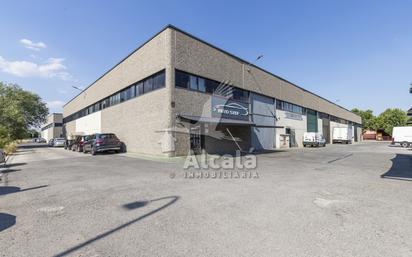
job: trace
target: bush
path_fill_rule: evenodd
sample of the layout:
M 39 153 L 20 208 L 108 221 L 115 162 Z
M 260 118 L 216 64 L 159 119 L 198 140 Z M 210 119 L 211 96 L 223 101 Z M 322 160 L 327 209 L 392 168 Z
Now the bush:
M 4 147 L 4 152 L 8 155 L 12 154 L 12 153 L 16 152 L 17 148 L 17 143 L 13 142 L 8 144 Z

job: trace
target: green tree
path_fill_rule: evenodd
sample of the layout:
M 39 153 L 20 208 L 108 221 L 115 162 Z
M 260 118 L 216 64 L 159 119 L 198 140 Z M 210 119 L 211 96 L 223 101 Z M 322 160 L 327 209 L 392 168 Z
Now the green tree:
M 362 123 L 363 131 L 370 130 L 376 130 L 376 118 L 373 114 L 373 111 L 369 109 L 365 111 L 355 108 L 355 109 L 350 110 L 354 113 L 360 116 L 362 120 Z
M 387 109 L 377 117 L 376 121 L 376 125 L 378 129 L 382 129 L 391 136 L 392 134 L 393 127 L 400 126 L 406 126 L 407 124 L 407 120 L 408 118 L 406 112 L 398 108 L 392 109 L 388 108 L 390 109 Z
M 30 129 L 34 127 L 39 127 L 41 123 L 45 122 L 46 117 L 48 113 L 48 109 L 45 104 L 37 94 L 24 90 L 15 84 L 7 84 L 0 82 L 0 147 L 3 147 L 8 142 L 25 137 Z

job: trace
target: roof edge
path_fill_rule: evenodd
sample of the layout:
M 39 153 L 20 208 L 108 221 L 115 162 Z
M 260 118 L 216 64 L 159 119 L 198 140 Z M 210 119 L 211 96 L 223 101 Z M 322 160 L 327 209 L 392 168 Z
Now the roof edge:
M 64 107 L 71 102 L 89 88 L 97 82 L 106 75 L 113 70 L 124 61 L 149 42 L 164 31 L 169 28 L 175 28 L 173 25 L 169 24 L 168 24 L 165 26 L 158 32 L 143 43 L 136 48 L 125 57 L 123 58 L 111 68 L 104 73 L 89 85 L 83 90 L 72 98 L 66 103 L 62 106 Z
M 334 105 L 355 115 L 360 118 L 360 116 L 354 113 L 346 108 L 331 101 L 304 88 L 299 86 L 294 83 L 287 80 L 275 74 L 243 59 L 210 43 L 195 36 L 171 24 L 167 24 L 158 32 L 143 43 L 135 49 L 111 68 L 104 73 L 82 91 L 72 98 L 65 104 L 62 106 L 64 107 L 71 102 L 89 88 L 114 69 L 129 57 L 149 42 L 164 31 L 169 28 L 175 30 L 184 34 L 209 46 L 228 55 L 233 58 L 237 59 L 237 60 L 257 69 L 290 84 L 301 90 L 311 94 L 324 100 Z

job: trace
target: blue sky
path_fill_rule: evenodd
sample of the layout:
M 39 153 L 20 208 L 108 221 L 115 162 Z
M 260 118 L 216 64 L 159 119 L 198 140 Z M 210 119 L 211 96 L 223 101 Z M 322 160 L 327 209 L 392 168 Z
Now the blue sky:
M 2 2 L 0 20 L 0 80 L 20 84 L 23 88 L 36 92 L 49 104 L 51 113 L 61 111 L 61 105 L 78 93 L 71 85 L 84 88 L 166 25 L 170 23 L 248 61 L 252 61 L 262 53 L 265 57 L 258 61 L 257 65 L 347 108 L 372 109 L 377 114 L 388 108 L 409 109 L 412 105 L 412 95 L 408 94 L 409 85 L 412 81 L 412 1 L 406 1 L 203 1 L 21 1 Z

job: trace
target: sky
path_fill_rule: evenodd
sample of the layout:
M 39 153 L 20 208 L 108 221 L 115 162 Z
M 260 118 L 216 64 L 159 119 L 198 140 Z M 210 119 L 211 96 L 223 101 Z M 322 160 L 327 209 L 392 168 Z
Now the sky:
M 255 64 L 298 85 L 346 108 L 372 109 L 376 115 L 388 108 L 400 108 L 406 110 L 412 107 L 412 95 L 408 93 L 412 77 L 412 1 L 370 1 L 358 0 L 336 1 L 325 0 L 301 1 L 154 1 L 76 1 L 29 1 L 2 1 L 0 20 L 0 81 L 17 84 L 40 95 L 50 108 L 50 112 L 62 112 L 62 105 L 80 92 L 72 86 L 80 88 L 86 87 L 165 26 L 171 24 L 252 63 L 260 55 L 264 55 Z

